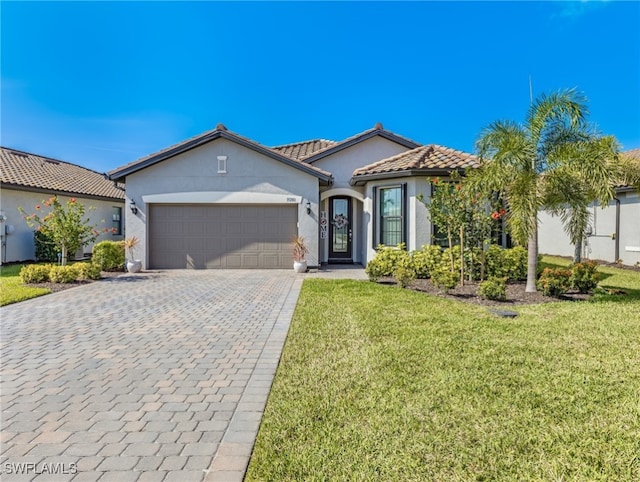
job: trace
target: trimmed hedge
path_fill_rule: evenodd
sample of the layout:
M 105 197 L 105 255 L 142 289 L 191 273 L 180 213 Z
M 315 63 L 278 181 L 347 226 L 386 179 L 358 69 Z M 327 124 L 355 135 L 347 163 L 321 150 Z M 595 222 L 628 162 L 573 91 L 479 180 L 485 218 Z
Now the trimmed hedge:
M 123 242 L 111 241 L 101 241 L 94 246 L 92 252 L 92 262 L 99 266 L 101 270 L 106 271 L 124 270 L 125 260 L 125 250 Z

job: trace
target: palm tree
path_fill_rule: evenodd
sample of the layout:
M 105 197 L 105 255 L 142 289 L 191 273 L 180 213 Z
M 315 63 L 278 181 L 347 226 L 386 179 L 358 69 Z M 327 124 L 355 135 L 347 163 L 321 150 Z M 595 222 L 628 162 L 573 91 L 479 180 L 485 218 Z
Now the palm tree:
M 559 146 L 557 156 L 566 162 L 545 174 L 545 204 L 551 213 L 559 215 L 571 242 L 575 247 L 573 261 L 579 263 L 582 259 L 582 245 L 591 216 L 587 208 L 595 199 L 605 206 L 615 195 L 613 181 L 622 178 L 622 167 L 618 159 L 618 144 L 614 136 L 601 136 L 595 132 L 581 132 L 573 143 Z
M 528 248 L 528 268 L 526 292 L 535 292 L 538 257 L 538 211 L 543 208 L 562 211 L 573 208 L 575 225 L 581 225 L 584 221 L 577 219 L 585 214 L 587 205 L 594 199 L 588 199 L 592 193 L 606 202 L 614 195 L 612 181 L 613 171 L 604 159 L 595 154 L 606 143 L 589 131 L 586 121 L 587 110 L 585 97 L 572 89 L 541 96 L 531 104 L 524 125 L 511 121 L 496 121 L 484 129 L 476 143 L 482 167 L 470 179 L 488 192 L 498 192 L 508 205 L 507 224 L 514 240 Z M 581 185 L 571 184 L 574 179 L 581 179 Z M 612 145 L 613 152 L 617 152 L 615 141 Z M 578 187 L 584 188 L 580 195 Z M 564 189 L 570 185 L 572 190 Z

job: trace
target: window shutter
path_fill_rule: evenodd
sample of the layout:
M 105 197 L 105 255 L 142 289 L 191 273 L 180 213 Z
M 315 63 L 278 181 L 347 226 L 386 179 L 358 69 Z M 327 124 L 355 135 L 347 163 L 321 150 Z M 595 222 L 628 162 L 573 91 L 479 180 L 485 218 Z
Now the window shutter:
M 378 200 L 378 188 L 373 186 L 372 191 L 373 204 L 372 209 L 372 231 L 373 249 L 376 249 L 379 243 L 378 220 L 379 213 Z
M 403 183 L 402 186 L 402 230 L 403 228 L 402 236 L 402 240 L 405 244 L 408 251 L 409 249 L 407 238 L 408 226 L 408 210 L 407 187 L 407 183 Z

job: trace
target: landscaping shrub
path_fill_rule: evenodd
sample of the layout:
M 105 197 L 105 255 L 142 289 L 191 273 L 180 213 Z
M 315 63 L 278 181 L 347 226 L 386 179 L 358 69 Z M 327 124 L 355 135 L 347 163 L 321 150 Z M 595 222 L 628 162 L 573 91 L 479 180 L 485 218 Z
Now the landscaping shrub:
M 367 265 L 365 272 L 371 281 L 375 282 L 382 277 L 389 277 L 393 276 L 396 269 L 399 265 L 400 260 L 409 258 L 409 254 L 405 249 L 405 244 L 401 243 L 396 247 L 378 246 L 377 254 Z
M 19 275 L 22 282 L 26 284 L 35 283 L 39 283 L 48 282 L 50 279 L 50 272 L 53 265 L 49 264 L 33 264 L 24 266 L 20 271 Z
M 478 290 L 478 294 L 483 298 L 491 300 L 502 301 L 506 301 L 506 278 L 500 278 L 492 277 L 487 280 L 480 283 Z
M 110 241 L 103 241 L 98 243 L 93 247 L 92 256 L 92 262 L 96 264 L 102 271 L 109 271 L 122 270 L 125 263 L 125 250 L 122 242 Z
M 571 288 L 576 289 L 581 293 L 587 293 L 594 290 L 597 286 L 599 281 L 598 264 L 594 261 L 583 261 L 585 262 L 576 263 L 570 266 L 571 271 L 570 282 Z
M 451 272 L 449 266 L 443 262 L 440 266 L 433 271 L 431 275 L 431 280 L 434 285 L 441 290 L 446 293 L 451 289 L 455 288 L 458 283 L 460 278 L 459 273 Z
M 417 278 L 422 279 L 430 278 L 433 271 L 440 263 L 442 259 L 442 251 L 440 247 L 436 245 L 424 245 L 420 250 L 412 251 L 411 256 L 414 270 Z
M 78 270 L 75 265 L 66 265 L 64 266 L 55 266 L 51 267 L 49 276 L 51 282 L 56 283 L 71 283 L 75 281 L 78 277 Z
M 570 289 L 571 285 L 570 279 L 571 275 L 571 270 L 562 268 L 550 269 L 552 268 L 545 268 L 537 282 L 537 288 L 542 291 L 544 295 L 558 297 L 565 293 Z
M 88 263 L 82 262 L 84 263 L 78 263 L 74 265 L 77 273 L 77 280 L 96 280 L 100 278 L 101 271 L 99 266 L 92 262 Z
M 510 281 L 516 281 L 525 280 L 527 276 L 528 254 L 526 249 L 519 246 L 508 249 L 504 249 L 493 243 L 486 252 L 485 270 L 488 278 L 492 277 L 501 278 L 505 277 Z
M 34 233 L 35 255 L 37 261 L 44 262 L 55 262 L 58 260 L 57 253 L 58 255 L 58 250 L 51 235 L 43 231 L 35 230 Z
M 506 271 L 504 275 L 510 280 L 514 281 L 527 280 L 528 263 L 528 250 L 521 246 L 517 246 L 512 248 L 503 250 L 503 270 Z
M 413 262 L 412 257 L 407 255 L 399 259 L 396 268 L 393 273 L 393 276 L 399 284 L 401 288 L 405 288 L 410 285 L 413 280 L 416 279 L 416 271 L 413 266 Z
M 453 254 L 454 261 L 453 270 L 457 275 L 458 277 L 461 269 L 461 265 L 460 246 L 456 245 L 451 248 L 447 248 L 443 251 L 441 260 L 440 267 L 446 267 L 447 270 L 451 271 L 451 255 Z

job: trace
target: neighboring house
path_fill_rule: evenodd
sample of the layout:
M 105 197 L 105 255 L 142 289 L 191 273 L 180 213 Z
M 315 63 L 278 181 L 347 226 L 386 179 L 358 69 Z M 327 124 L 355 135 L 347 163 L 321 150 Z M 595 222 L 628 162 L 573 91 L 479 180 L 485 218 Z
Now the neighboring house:
M 640 262 L 640 196 L 636 188 L 632 186 L 621 185 L 617 187 L 615 199 L 610 202 L 603 208 L 595 201 L 589 208 L 591 219 L 583 249 L 583 254 L 585 258 L 610 262 L 621 260 L 621 264 L 634 265 Z M 539 232 L 539 252 L 547 254 L 573 257 L 574 247 L 570 242 L 559 217 L 541 210 L 539 217 L 540 221 Z M 634 149 L 621 154 L 640 163 L 640 149 Z
M 448 175 L 452 170 L 478 166 L 477 158 L 469 154 L 435 145 L 424 146 L 386 130 L 380 125 L 339 142 L 319 139 L 270 148 L 232 132 L 220 123 L 215 129 L 111 171 L 108 178 L 126 184 L 126 232 L 142 240 L 139 253 L 145 268 L 292 268 L 291 241 L 296 234 L 304 237 L 310 252 L 307 259 L 310 266 L 328 263 L 367 263 L 375 254 L 377 244 L 395 245 L 404 241 L 410 250 L 431 242 L 432 232 L 425 206 L 415 198 L 421 193 L 428 199 L 431 193 L 430 177 Z
M 98 230 L 115 228 L 116 232 L 101 234 L 98 240 L 119 240 L 123 238 L 123 228 L 124 188 L 106 179 L 104 175 L 77 165 L 46 157 L 9 148 L 0 147 L 0 168 L 0 228 L 2 251 L 0 257 L 2 262 L 35 260 L 35 248 L 32 228 L 28 226 L 18 208 L 22 207 L 27 213 L 35 213 L 35 207 L 55 194 L 63 204 L 72 197 L 85 206 L 87 215 Z M 91 252 L 93 246 L 86 246 L 80 255 Z

